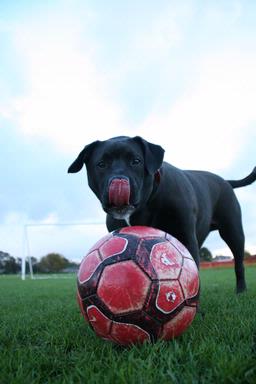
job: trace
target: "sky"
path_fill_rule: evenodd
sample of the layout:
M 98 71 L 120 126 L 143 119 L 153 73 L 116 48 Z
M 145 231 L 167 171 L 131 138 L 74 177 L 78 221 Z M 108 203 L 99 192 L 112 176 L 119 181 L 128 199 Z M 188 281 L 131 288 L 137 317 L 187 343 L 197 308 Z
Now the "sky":
M 50 252 L 59 252 L 69 259 L 80 261 L 91 245 L 107 232 L 104 224 L 105 216 L 97 199 L 89 189 L 85 169 L 77 174 L 67 174 L 67 169 L 84 146 L 95 140 L 102 140 L 119 135 L 140 136 L 165 148 L 165 160 L 180 168 L 208 170 L 228 179 L 238 179 L 248 175 L 256 164 L 256 71 L 256 2 L 252 0 L 239 1 L 159 0 L 104 1 L 100 0 L 0 0 L 0 165 L 1 177 L 0 200 L 0 249 L 18 258 L 26 254 L 39 258 Z M 255 198 L 256 184 L 236 191 L 242 209 L 247 251 L 256 254 L 256 209 Z M 217 234 L 210 235 L 205 244 L 215 255 L 231 253 Z

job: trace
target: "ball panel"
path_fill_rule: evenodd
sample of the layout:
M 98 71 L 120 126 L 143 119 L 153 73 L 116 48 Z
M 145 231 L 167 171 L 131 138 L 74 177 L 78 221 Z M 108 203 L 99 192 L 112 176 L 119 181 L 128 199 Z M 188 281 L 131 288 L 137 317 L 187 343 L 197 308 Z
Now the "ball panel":
M 89 280 L 101 262 L 102 262 L 100 258 L 99 254 L 97 250 L 95 250 L 85 256 L 80 265 L 78 273 L 78 279 L 81 285 L 82 284 Z
M 97 268 L 96 270 L 90 278 L 90 279 L 81 283 L 78 278 L 77 280 L 77 284 L 80 295 L 83 301 L 84 302 L 86 298 L 90 297 L 90 296 L 95 294 L 97 289 L 98 282 L 104 266 L 102 261 L 101 263 Z
M 108 233 L 108 234 L 104 236 L 93 245 L 88 252 L 89 253 L 93 251 L 94 250 L 98 249 L 107 241 L 113 237 L 112 233 Z
M 172 245 L 168 241 L 163 243 L 159 243 L 154 245 L 151 251 L 150 256 L 150 260 L 156 272 L 159 279 L 177 279 L 180 273 L 182 264 L 182 257 Z
M 166 314 L 168 314 L 172 312 L 179 306 L 183 303 L 184 299 L 183 293 L 180 285 L 178 281 L 176 280 L 172 280 L 174 281 L 160 282 L 159 287 L 159 288 L 156 300 L 156 305 L 158 309 L 162 312 Z
M 141 309 L 144 305 L 150 285 L 150 280 L 136 264 L 133 261 L 129 260 L 106 266 L 100 279 L 97 291 L 98 296 L 113 314 L 120 314 Z
M 97 335 L 107 340 L 113 341 L 121 345 L 128 345 L 132 344 L 141 343 L 145 341 L 150 341 L 150 337 L 149 333 L 144 330 L 140 327 L 134 324 L 124 323 L 113 321 L 103 314 L 101 310 L 94 305 L 90 305 L 87 309 L 87 314 L 89 322 L 92 327 Z
M 194 260 L 190 259 L 184 258 L 184 262 L 179 280 L 183 289 L 184 295 L 185 295 L 185 299 L 188 299 L 193 297 L 197 295 L 199 291 L 199 281 L 198 270 Z
M 99 249 L 100 254 L 102 259 L 105 260 L 106 258 L 114 256 L 120 254 L 125 251 L 126 248 L 128 244 L 128 240 L 124 238 L 116 236 L 114 236 L 104 243 Z
M 121 345 L 128 345 L 133 344 L 142 343 L 146 341 L 150 341 L 150 335 L 144 330 L 138 326 L 133 324 L 129 324 L 114 322 L 114 320 L 112 326 L 111 331 L 111 335 L 115 341 Z
M 136 262 L 147 275 L 152 279 L 157 279 L 157 274 L 153 266 L 149 257 L 149 255 L 153 246 L 161 240 L 161 239 L 157 238 L 155 239 L 142 239 L 139 243 L 137 247 L 134 259 Z
M 196 307 L 194 307 L 184 306 L 180 312 L 172 319 L 165 324 L 164 324 L 162 333 L 161 338 L 165 340 L 169 340 L 179 336 L 180 335 L 187 329 L 192 322 L 196 314 Z
M 161 230 L 150 227 L 144 226 L 131 226 L 129 227 L 125 227 L 119 230 L 119 233 L 128 234 L 133 235 L 137 237 L 145 237 L 143 238 L 150 237 L 158 237 L 165 238 L 165 232 L 161 231 Z
M 166 238 L 183 256 L 188 258 L 193 259 L 192 255 L 191 255 L 187 249 L 179 240 L 167 233 L 166 236 Z
M 87 313 L 88 319 L 95 332 L 100 336 L 104 337 L 105 338 L 109 335 L 112 321 L 99 310 L 96 306 L 92 305 L 87 307 Z
M 158 321 L 155 316 L 152 317 L 148 312 L 143 309 L 144 310 L 139 310 L 135 312 L 132 312 L 121 315 L 117 315 L 113 316 L 112 320 L 115 322 L 119 323 L 130 324 L 136 325 L 136 326 L 141 328 L 150 335 L 151 340 L 157 340 L 158 336 L 161 331 L 161 321 Z

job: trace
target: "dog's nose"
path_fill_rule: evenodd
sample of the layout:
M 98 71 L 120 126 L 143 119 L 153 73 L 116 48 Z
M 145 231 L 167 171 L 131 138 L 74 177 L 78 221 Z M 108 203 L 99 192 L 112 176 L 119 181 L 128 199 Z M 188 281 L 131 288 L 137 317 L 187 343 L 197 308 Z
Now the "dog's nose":
M 119 207 L 127 205 L 129 205 L 130 199 L 130 186 L 129 179 L 125 177 L 114 177 L 110 180 L 109 184 L 109 188 L 108 192 L 109 198 L 109 204 L 113 206 Z

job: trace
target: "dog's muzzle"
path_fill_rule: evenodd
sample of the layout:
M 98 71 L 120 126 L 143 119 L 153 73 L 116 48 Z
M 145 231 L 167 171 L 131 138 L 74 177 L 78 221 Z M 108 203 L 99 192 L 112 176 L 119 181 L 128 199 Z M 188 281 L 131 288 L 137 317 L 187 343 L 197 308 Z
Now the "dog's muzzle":
M 109 205 L 115 207 L 119 207 L 128 206 L 130 203 L 130 184 L 128 179 L 123 177 L 115 177 L 110 180 L 108 192 L 109 201 Z

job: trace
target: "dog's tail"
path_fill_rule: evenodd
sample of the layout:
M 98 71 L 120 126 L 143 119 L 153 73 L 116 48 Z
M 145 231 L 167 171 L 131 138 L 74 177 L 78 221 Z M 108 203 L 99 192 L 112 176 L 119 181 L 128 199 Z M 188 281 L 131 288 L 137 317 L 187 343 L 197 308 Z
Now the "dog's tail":
M 246 177 L 240 180 L 227 180 L 230 185 L 234 188 L 244 187 L 245 186 L 249 185 L 255 181 L 256 179 L 256 166 L 251 173 Z

